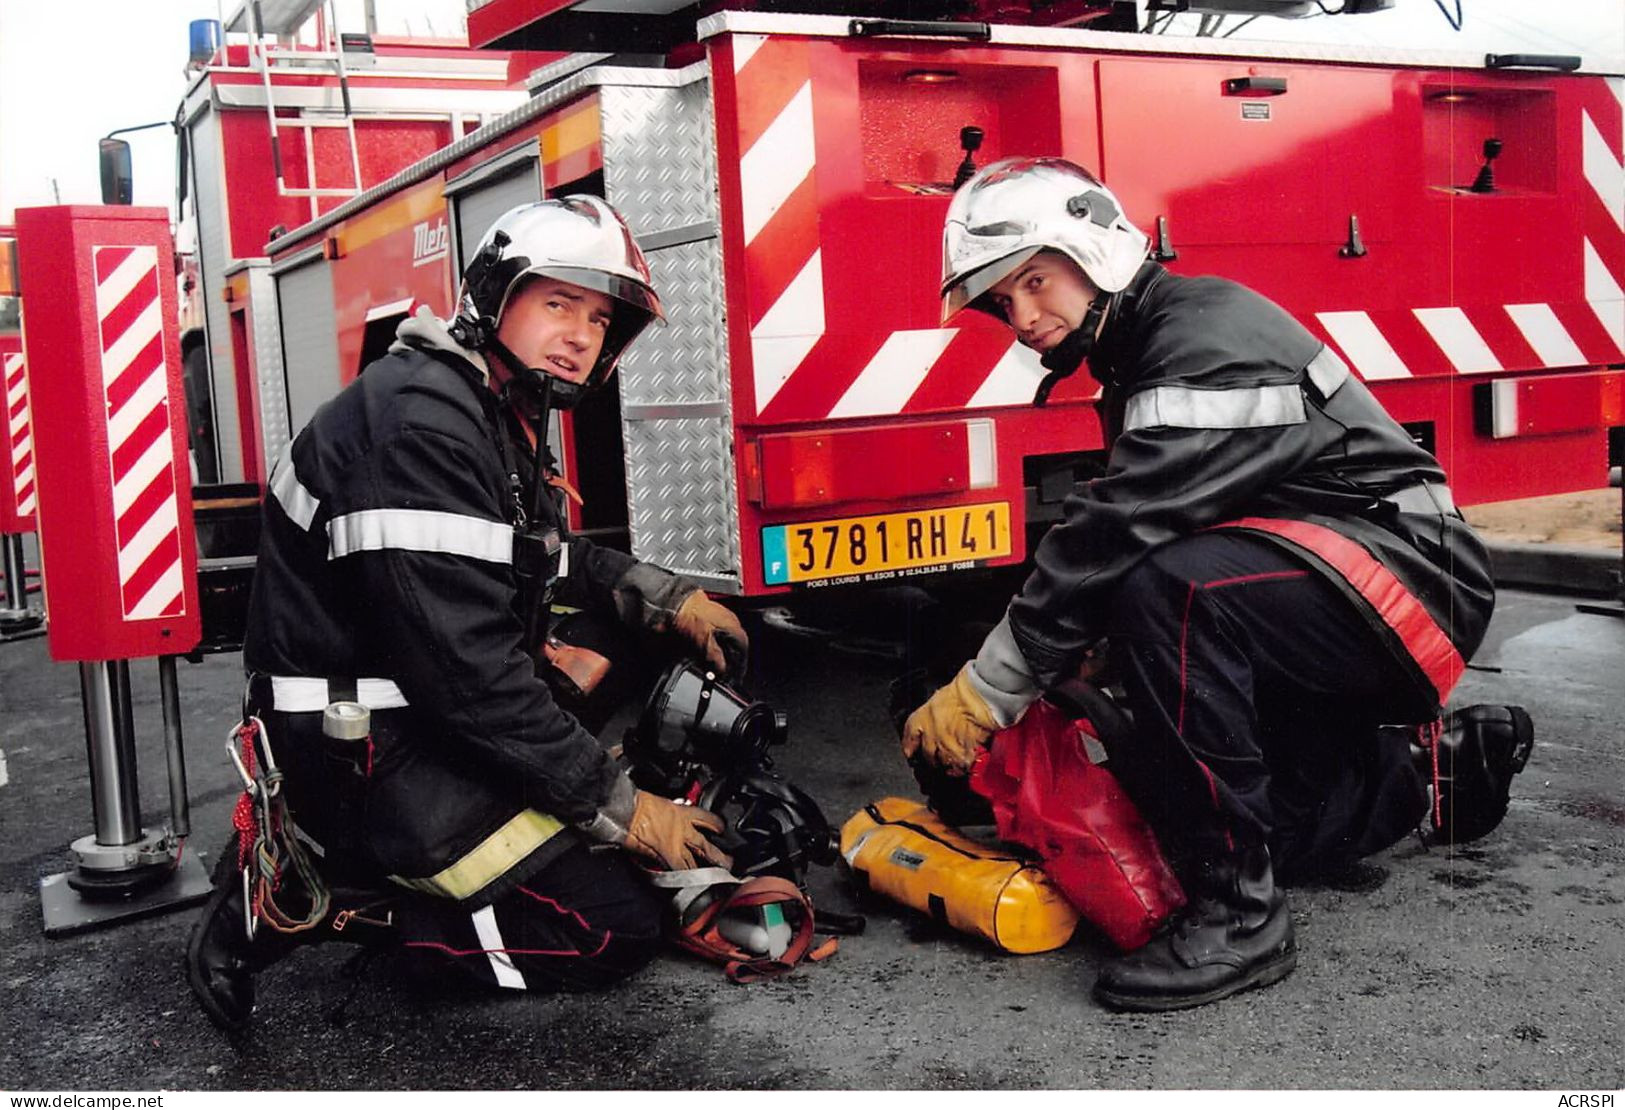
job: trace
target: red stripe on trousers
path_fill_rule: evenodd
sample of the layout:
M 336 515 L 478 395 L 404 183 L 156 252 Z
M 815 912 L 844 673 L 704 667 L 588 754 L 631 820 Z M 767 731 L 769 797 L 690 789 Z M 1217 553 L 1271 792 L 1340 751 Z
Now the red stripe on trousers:
M 431 949 L 456 957 L 488 956 L 494 954 L 526 956 L 585 958 L 592 958 L 601 954 L 609 943 L 610 934 L 606 933 L 599 947 L 590 953 L 577 950 L 554 950 L 503 948 L 497 949 L 456 949 L 441 942 L 412 941 L 404 942 L 403 947 Z
M 1416 596 L 1386 567 L 1360 544 L 1326 527 L 1304 521 L 1250 517 L 1213 526 L 1243 528 L 1280 536 L 1322 559 L 1369 603 L 1383 622 L 1395 633 L 1435 689 L 1439 703 L 1443 704 L 1466 668 L 1458 650 Z

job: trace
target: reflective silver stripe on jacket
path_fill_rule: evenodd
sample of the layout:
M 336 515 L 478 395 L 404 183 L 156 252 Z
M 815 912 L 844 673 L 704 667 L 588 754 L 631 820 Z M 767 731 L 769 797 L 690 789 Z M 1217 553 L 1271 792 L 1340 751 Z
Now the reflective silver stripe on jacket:
M 1279 426 L 1303 423 L 1306 418 L 1302 389 L 1293 385 L 1245 387 L 1220 390 L 1209 390 L 1170 385 L 1159 385 L 1135 394 L 1127 402 L 1124 420 L 1124 431 L 1155 427 L 1167 427 L 1187 429 L 1234 429 Z
M 1258 386 L 1223 389 L 1201 389 L 1178 385 L 1158 385 L 1132 395 L 1125 404 L 1124 431 L 1153 427 L 1214 430 L 1272 427 L 1303 423 L 1307 419 L 1302 387 L 1295 385 Z M 1306 367 L 1307 376 L 1323 397 L 1331 397 L 1346 381 L 1350 372 L 1341 358 L 1325 346 Z
M 1385 496 L 1382 500 L 1397 507 L 1401 512 L 1429 515 L 1456 516 L 1456 508 L 1449 487 L 1441 484 L 1420 483 Z
M 1323 346 L 1307 366 L 1306 371 L 1310 380 L 1325 398 L 1329 398 L 1338 391 L 1350 376 L 1350 371 L 1343 359 L 1327 346 Z
M 284 451 L 275 468 L 270 484 L 270 491 L 291 520 L 308 533 L 321 502 L 299 482 L 291 456 L 291 444 Z
M 371 509 L 334 517 L 329 524 L 328 559 L 332 560 L 363 551 L 404 550 L 462 555 L 495 563 L 512 564 L 513 531 L 507 523 L 441 511 L 398 509 Z
M 271 685 L 272 709 L 283 712 L 319 712 L 327 707 L 330 697 L 328 679 L 318 677 L 286 676 L 268 676 Z M 376 678 L 357 678 L 356 683 L 356 701 L 370 709 L 386 709 L 406 707 L 409 703 L 396 684 L 391 680 Z

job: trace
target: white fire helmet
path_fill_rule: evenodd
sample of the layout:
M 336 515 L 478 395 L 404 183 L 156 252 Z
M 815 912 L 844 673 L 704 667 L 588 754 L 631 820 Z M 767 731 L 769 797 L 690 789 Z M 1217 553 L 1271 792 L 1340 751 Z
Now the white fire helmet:
M 603 293 L 616 302 L 598 359 L 584 385 L 589 388 L 604 382 L 622 352 L 652 319 L 663 318 L 662 306 L 654 290 L 646 260 L 622 217 L 599 197 L 582 194 L 524 204 L 506 212 L 488 229 L 465 269 L 458 298 L 456 323 L 468 337 L 465 344 L 479 349 L 493 340 L 507 303 L 524 278 L 535 275 L 549 277 Z
M 1003 314 L 985 293 L 1042 249 L 1053 249 L 1071 258 L 1101 292 L 1112 293 L 1125 289 L 1148 255 L 1148 238 L 1128 221 L 1113 194 L 1086 169 L 1060 158 L 1010 157 L 988 164 L 956 191 L 946 218 L 943 243 L 942 322 L 969 306 L 1003 319 Z

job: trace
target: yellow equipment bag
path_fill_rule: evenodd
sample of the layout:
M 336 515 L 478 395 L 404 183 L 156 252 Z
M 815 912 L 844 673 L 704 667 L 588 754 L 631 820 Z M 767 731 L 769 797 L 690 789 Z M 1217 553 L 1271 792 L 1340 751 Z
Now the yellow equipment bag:
M 956 930 L 985 938 L 1007 953 L 1035 953 L 1059 948 L 1071 938 L 1080 916 L 1033 861 L 1016 856 L 1007 846 L 981 844 L 944 823 L 921 802 L 891 796 L 872 803 L 851 817 L 842 828 L 841 850 L 858 884 L 925 913 Z

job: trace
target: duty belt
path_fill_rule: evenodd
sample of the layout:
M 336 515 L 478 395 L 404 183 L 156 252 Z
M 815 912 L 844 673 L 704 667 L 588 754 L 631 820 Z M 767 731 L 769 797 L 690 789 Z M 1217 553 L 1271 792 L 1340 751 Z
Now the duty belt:
M 320 712 L 334 701 L 352 701 L 374 710 L 406 707 L 409 703 L 393 680 L 377 678 L 331 678 L 256 674 L 250 677 L 250 696 L 259 711 L 300 712 Z

